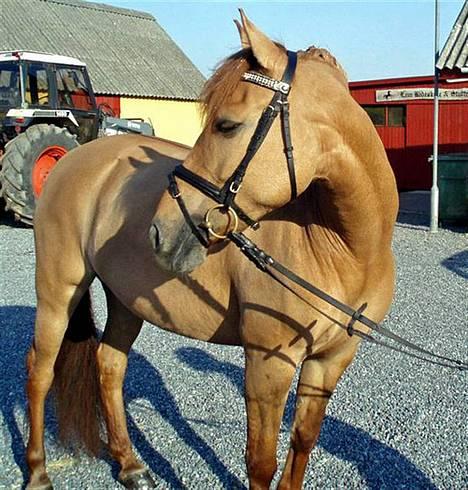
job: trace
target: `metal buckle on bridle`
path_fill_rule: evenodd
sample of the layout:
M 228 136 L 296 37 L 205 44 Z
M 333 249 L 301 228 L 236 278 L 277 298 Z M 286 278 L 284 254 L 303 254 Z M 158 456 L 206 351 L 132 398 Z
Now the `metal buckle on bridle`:
M 287 83 L 282 81 L 276 81 L 273 87 L 275 91 L 278 91 L 285 95 L 288 95 L 290 90 L 290 84 Z
M 232 233 L 236 233 L 239 223 L 239 219 L 236 212 L 231 207 L 221 204 L 213 207 L 207 211 L 205 215 L 204 220 L 200 225 L 202 228 L 206 229 L 209 234 L 218 239 L 224 240 Z M 228 217 L 228 221 L 227 226 L 225 229 L 224 234 L 218 233 L 213 230 L 213 226 L 210 221 L 210 218 L 215 210 L 224 210 Z
M 170 192 L 171 197 L 174 199 L 178 199 L 181 195 L 181 194 L 180 190 L 176 190 L 178 191 Z
M 171 173 L 168 178 L 169 178 L 169 185 L 168 189 L 170 196 L 174 199 L 178 199 L 181 195 L 181 193 L 179 189 L 176 181 L 173 175 Z
M 241 188 L 242 187 L 242 183 L 240 183 L 232 182 L 229 187 L 229 191 L 234 194 L 237 194 Z

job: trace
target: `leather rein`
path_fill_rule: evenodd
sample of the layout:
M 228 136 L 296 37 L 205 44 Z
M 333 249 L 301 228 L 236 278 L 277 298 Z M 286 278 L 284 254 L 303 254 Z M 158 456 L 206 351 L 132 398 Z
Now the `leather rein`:
M 311 304 L 278 276 L 276 272 L 348 316 L 350 320 L 347 324 L 335 323 L 346 330 L 349 336 L 355 335 L 374 344 L 380 345 L 430 363 L 463 371 L 468 370 L 468 363 L 436 354 L 402 338 L 364 315 L 367 303 L 363 304 L 356 310 L 311 284 L 275 260 L 258 247 L 242 233 L 237 231 L 239 219 L 243 221 L 251 228 L 258 229 L 260 224 L 248 216 L 234 201 L 241 187 L 245 174 L 250 163 L 265 139 L 277 115 L 281 113 L 281 127 L 288 172 L 291 186 L 291 201 L 297 197 L 297 191 L 294 165 L 292 141 L 290 131 L 288 98 L 297 63 L 297 53 L 287 51 L 288 60 L 286 68 L 281 80 L 276 80 L 255 72 L 246 72 L 242 77 L 243 81 L 250 82 L 273 91 L 273 97 L 261 116 L 242 160 L 225 184 L 220 188 L 181 165 L 177 166 L 169 176 L 169 193 L 177 202 L 185 219 L 194 234 L 203 246 L 208 248 L 210 235 L 218 239 L 229 239 L 259 269 L 267 274 L 306 303 Z M 205 214 L 204 221 L 197 224 L 189 213 L 179 189 L 176 178 L 180 178 L 214 201 L 218 203 Z M 214 230 L 209 219 L 215 211 L 226 214 L 228 221 L 227 228 L 222 234 Z M 396 345 L 380 340 L 365 332 L 355 328 L 357 322 L 393 341 Z

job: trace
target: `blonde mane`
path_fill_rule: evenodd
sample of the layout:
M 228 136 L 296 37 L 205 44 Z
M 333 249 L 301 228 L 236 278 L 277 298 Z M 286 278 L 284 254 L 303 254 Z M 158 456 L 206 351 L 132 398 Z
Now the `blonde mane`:
M 207 80 L 201 93 L 202 113 L 205 123 L 206 124 L 212 123 L 216 116 L 218 110 L 232 94 L 237 87 L 244 73 L 250 70 L 262 73 L 262 69 L 255 58 L 251 49 L 243 49 L 228 57 L 219 64 L 211 77 Z M 306 59 L 317 59 L 331 66 L 339 71 L 343 76 L 347 84 L 347 75 L 336 59 L 328 50 L 311 46 L 307 50 L 298 52 Z M 284 46 L 278 43 L 276 45 L 285 50 Z
M 244 73 L 249 70 L 262 71 L 253 54 L 251 49 L 243 49 L 228 57 L 219 64 L 213 74 L 206 82 L 201 94 L 202 108 L 202 113 L 206 124 L 211 123 L 215 118 L 218 108 L 230 97 L 237 87 Z
M 327 50 L 323 48 L 319 48 L 314 46 L 310 46 L 307 50 L 301 51 L 304 55 L 306 59 L 316 59 L 325 63 L 331 66 L 339 71 L 342 75 L 347 84 L 347 75 L 345 71 L 341 65 L 331 53 Z

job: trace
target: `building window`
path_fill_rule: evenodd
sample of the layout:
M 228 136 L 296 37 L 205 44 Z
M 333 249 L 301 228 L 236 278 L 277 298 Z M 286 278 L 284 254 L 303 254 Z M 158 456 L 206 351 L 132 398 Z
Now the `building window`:
M 364 109 L 367 113 L 374 124 L 376 126 L 384 126 L 386 120 L 385 107 L 381 106 L 365 106 Z
M 388 122 L 388 126 L 395 127 L 400 127 L 405 126 L 405 106 L 389 106 L 387 109 L 388 119 L 387 117 Z
M 369 116 L 375 126 L 404 127 L 406 122 L 405 112 L 405 106 L 393 106 L 374 105 L 372 106 L 363 106 L 363 108 Z

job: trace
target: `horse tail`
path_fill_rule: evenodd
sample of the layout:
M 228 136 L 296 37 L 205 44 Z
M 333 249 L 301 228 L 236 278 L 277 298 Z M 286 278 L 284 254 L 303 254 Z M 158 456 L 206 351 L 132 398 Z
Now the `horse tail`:
M 71 317 L 54 368 L 54 377 L 53 390 L 55 397 L 56 412 L 59 429 L 58 435 L 61 442 L 70 445 L 77 446 L 94 455 L 98 454 L 101 447 L 100 430 L 102 423 L 98 371 L 96 354 L 98 345 L 97 332 L 92 312 L 90 293 L 88 289 L 83 296 Z

